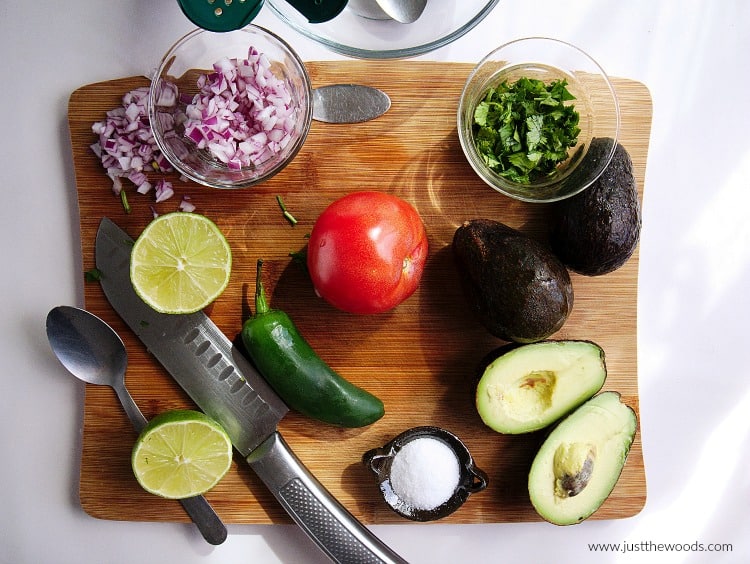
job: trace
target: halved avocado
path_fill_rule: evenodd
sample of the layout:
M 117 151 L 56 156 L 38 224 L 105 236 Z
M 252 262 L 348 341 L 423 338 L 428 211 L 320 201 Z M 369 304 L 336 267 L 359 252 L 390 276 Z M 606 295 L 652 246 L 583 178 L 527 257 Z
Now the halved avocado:
M 603 504 L 614 488 L 620 476 L 637 429 L 637 418 L 635 412 L 623 403 L 618 393 L 609 391 L 593 397 L 560 422 L 543 443 L 532 464 L 528 479 L 528 487 L 531 501 L 538 514 L 547 521 L 559 525 L 569 525 L 579 523 L 589 517 Z
M 574 340 L 551 340 L 532 344 L 502 347 L 491 354 L 489 358 L 495 358 L 484 369 L 476 389 L 476 408 L 484 423 L 497 432 L 508 434 L 526 433 L 546 427 L 577 407 L 601 389 L 607 374 L 604 350 L 598 345 L 590 341 Z

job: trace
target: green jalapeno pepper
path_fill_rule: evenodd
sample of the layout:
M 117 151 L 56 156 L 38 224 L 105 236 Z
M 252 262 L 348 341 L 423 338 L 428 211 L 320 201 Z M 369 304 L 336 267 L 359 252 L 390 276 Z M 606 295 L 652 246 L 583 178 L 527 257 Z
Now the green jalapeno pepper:
M 266 300 L 261 274 L 263 260 L 258 260 L 255 295 L 255 314 L 244 322 L 241 334 L 242 341 L 250 357 L 263 376 L 289 407 L 306 416 L 343 427 L 363 427 L 376 421 L 384 415 L 384 405 L 380 399 L 343 378 L 322 360 L 301 335 L 288 315 L 282 311 L 271 309 Z

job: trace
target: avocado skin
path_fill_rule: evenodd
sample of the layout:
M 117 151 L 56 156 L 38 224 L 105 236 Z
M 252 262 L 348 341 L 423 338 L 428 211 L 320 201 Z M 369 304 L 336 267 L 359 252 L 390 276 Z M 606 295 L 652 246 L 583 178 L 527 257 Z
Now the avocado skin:
M 550 336 L 563 326 L 573 307 L 573 289 L 568 271 L 559 259 L 543 244 L 502 223 L 488 219 L 475 219 L 465 222 L 455 231 L 452 246 L 464 292 L 470 307 L 490 333 L 503 340 L 521 343 L 535 342 Z
M 569 269 L 584 275 L 597 276 L 609 273 L 621 267 L 633 254 L 639 241 L 642 222 L 642 217 L 631 157 L 623 146 L 617 143 L 612 160 L 600 177 L 593 185 L 575 196 L 553 204 L 550 243 L 553 251 Z M 591 145 L 612 141 L 603 139 L 594 139 Z

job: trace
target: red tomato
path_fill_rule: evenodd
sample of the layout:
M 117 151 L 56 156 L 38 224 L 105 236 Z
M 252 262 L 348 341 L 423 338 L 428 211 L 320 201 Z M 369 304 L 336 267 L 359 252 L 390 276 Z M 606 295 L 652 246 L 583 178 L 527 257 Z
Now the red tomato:
M 316 292 L 333 306 L 350 313 L 365 314 L 385 312 L 395 307 L 414 293 L 420 281 L 428 252 L 428 243 L 425 227 L 418 213 L 410 204 L 395 196 L 379 192 L 356 192 L 336 200 L 323 211 L 313 227 L 308 244 L 307 264 Z

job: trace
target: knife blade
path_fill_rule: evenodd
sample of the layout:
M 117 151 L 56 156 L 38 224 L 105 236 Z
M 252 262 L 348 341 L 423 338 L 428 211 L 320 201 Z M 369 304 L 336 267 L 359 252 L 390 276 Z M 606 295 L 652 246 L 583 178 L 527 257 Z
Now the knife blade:
M 137 296 L 130 281 L 129 268 L 133 239 L 108 218 L 103 218 L 98 229 L 95 245 L 96 267 L 101 274 L 100 284 L 109 303 L 175 380 L 204 412 L 218 421 L 229 435 L 235 448 L 294 520 L 332 561 L 344 563 L 402 563 L 406 562 L 379 539 L 336 500 L 297 458 L 277 429 L 278 423 L 288 411 L 287 407 L 248 360 L 203 312 L 183 315 L 163 314 L 155 311 Z

